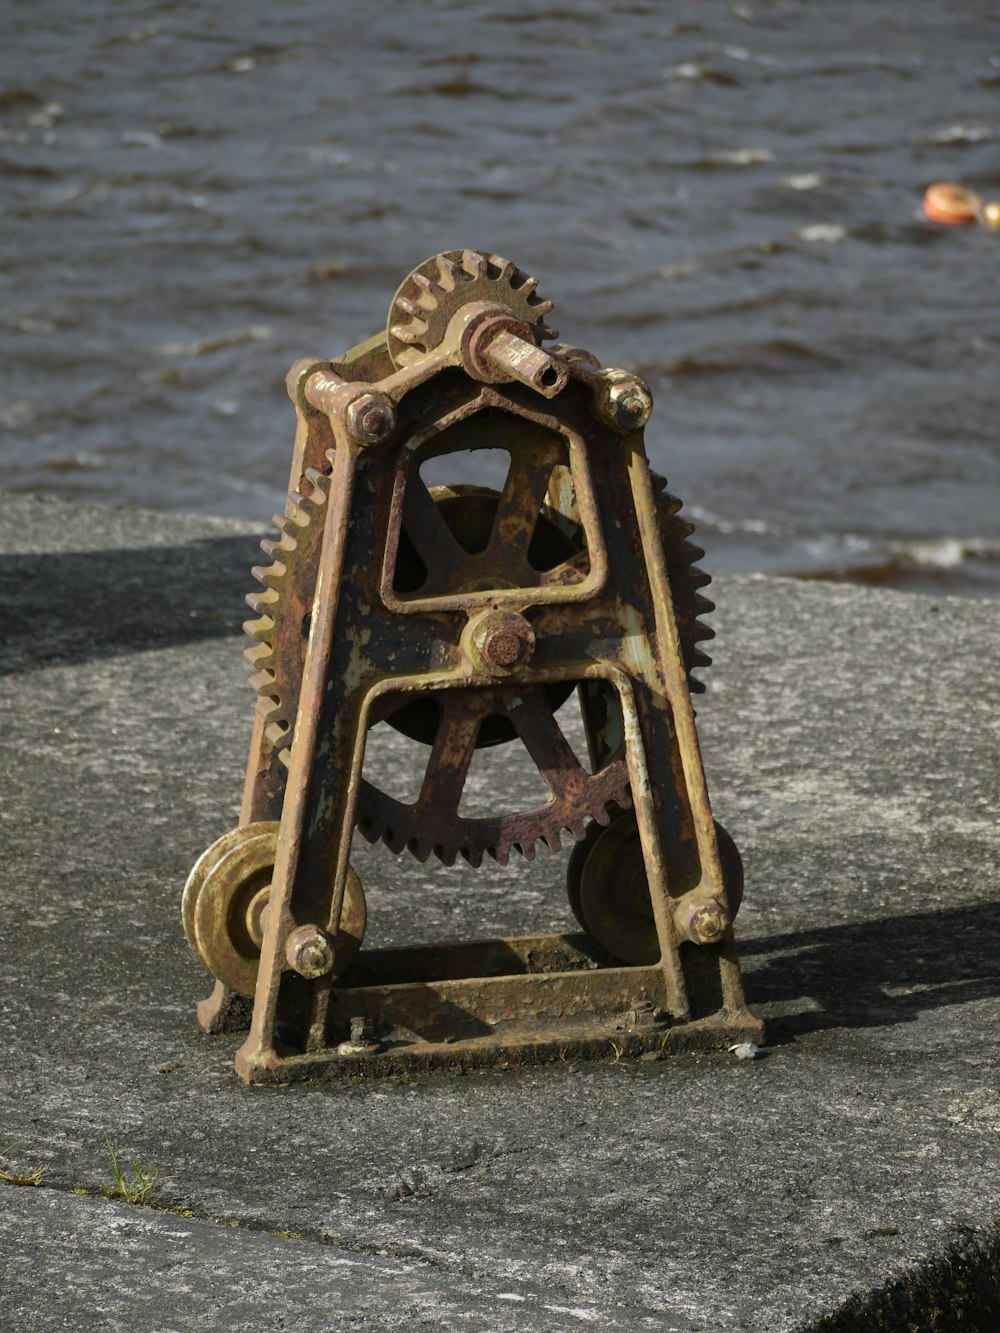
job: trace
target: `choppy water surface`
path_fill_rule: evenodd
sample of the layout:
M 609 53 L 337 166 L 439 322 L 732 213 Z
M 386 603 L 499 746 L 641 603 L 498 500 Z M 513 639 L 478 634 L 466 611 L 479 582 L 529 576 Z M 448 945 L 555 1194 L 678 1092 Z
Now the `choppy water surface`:
M 1000 232 L 931 229 L 916 212 L 926 183 L 957 178 L 999 198 L 1000 13 L 994 5 L 865 3 L 510 3 L 132 3 L 8 0 L 0 12 L 0 359 L 0 485 L 106 502 L 262 516 L 280 504 L 294 426 L 283 373 L 298 356 L 335 354 L 379 328 L 398 279 L 431 252 L 466 245 L 496 250 L 539 275 L 561 334 L 649 377 L 658 405 L 647 437 L 653 462 L 685 498 L 716 569 L 824 572 L 937 590 L 1000 596 L 1000 386 L 997 312 Z

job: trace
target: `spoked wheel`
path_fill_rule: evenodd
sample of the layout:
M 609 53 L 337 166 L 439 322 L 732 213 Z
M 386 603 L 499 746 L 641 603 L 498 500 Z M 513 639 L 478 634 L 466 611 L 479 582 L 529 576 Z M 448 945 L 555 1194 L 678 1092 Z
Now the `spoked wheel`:
M 425 860 L 432 855 L 451 865 L 459 855 L 478 866 L 486 854 L 505 864 L 514 850 L 530 858 L 539 842 L 558 850 L 563 829 L 579 838 L 590 819 L 606 824 L 609 810 L 631 804 L 624 757 L 602 753 L 597 773 L 585 773 L 572 754 L 555 716 L 575 684 L 567 681 L 532 687 L 429 691 L 383 696 L 370 715 L 370 725 L 382 722 L 429 748 L 419 799 L 409 806 L 362 779 L 355 817 L 362 836 Z M 547 433 L 522 422 L 503 491 L 476 486 L 427 486 L 416 469 L 408 480 L 392 586 L 399 597 L 463 595 L 491 589 L 570 586 L 586 579 L 590 559 L 580 521 L 551 507 L 548 487 L 563 454 Z M 331 480 L 326 474 L 308 473 L 310 495 L 290 494 L 280 540 L 263 544 L 274 563 L 253 571 L 266 590 L 247 599 L 260 616 L 245 627 L 257 643 L 249 652 L 267 739 L 287 764 L 291 755 Z M 458 816 L 462 787 L 474 750 L 521 739 L 551 792 L 551 800 L 536 808 L 471 821 Z M 655 479 L 662 545 L 686 668 L 708 663 L 698 645 L 712 633 L 698 618 L 712 606 L 699 591 L 709 580 L 693 563 L 701 551 L 687 540 L 692 528 L 678 517 L 679 502 Z M 481 413 L 458 446 L 501 438 L 506 429 Z M 457 447 L 454 439 L 442 448 L 442 457 Z M 702 688 L 689 674 L 690 689 Z
M 572 850 L 567 871 L 567 889 L 571 910 L 579 923 L 603 948 L 628 965 L 650 965 L 659 960 L 660 951 L 635 811 L 621 814 L 609 826 L 591 825 L 585 837 Z M 731 919 L 735 919 L 743 895 L 743 867 L 738 849 L 725 827 L 715 820 L 716 834 Z
M 235 828 L 222 836 L 203 853 L 189 875 L 182 898 L 182 919 L 186 937 L 193 952 L 218 979 L 236 993 L 252 998 L 255 991 L 277 846 L 278 822 L 260 822 Z M 340 928 L 334 944 L 334 975 L 342 975 L 353 964 L 362 943 L 366 925 L 366 902 L 359 878 L 351 869 L 348 876 Z

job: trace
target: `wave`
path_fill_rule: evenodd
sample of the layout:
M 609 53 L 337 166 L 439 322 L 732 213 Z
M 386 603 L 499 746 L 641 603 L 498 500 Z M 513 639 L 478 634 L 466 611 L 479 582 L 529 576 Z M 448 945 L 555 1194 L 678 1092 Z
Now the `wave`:
M 264 325 L 253 324 L 244 328 L 220 334 L 204 339 L 185 342 L 171 342 L 163 344 L 155 349 L 158 355 L 169 357 L 195 357 L 207 354 L 246 342 L 265 341 L 271 336 L 271 329 Z
M 834 367 L 842 365 L 841 359 L 828 352 L 798 340 L 779 337 L 753 343 L 719 345 L 683 354 L 667 362 L 641 365 L 639 372 L 646 378 L 658 376 L 686 377 L 752 373 L 765 375 L 786 373 L 791 369 L 807 365 Z
M 814 569 L 804 569 L 792 572 L 794 577 L 818 579 L 845 579 L 875 584 L 892 582 L 895 578 L 918 572 L 945 575 L 959 571 L 979 561 L 994 561 L 1000 559 L 1000 539 L 945 537 L 929 540 L 907 540 L 886 542 L 854 536 L 851 542 L 856 554 L 860 549 L 864 554 L 851 559 L 847 551 L 842 551 L 840 559 L 835 559 Z

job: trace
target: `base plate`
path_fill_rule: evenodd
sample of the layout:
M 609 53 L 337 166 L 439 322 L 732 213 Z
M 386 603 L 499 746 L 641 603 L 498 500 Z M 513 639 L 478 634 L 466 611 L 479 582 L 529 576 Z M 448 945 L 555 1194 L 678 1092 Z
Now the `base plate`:
M 459 1070 L 494 1066 L 505 1067 L 588 1058 L 619 1059 L 657 1053 L 724 1048 L 739 1041 L 764 1042 L 764 1025 L 746 1009 L 733 1010 L 707 1005 L 708 1011 L 679 1018 L 666 1008 L 666 976 L 660 965 L 623 966 L 583 934 L 534 936 L 363 952 L 349 975 L 336 983 L 303 983 L 291 973 L 279 1001 L 281 1044 L 260 1049 L 249 1040 L 236 1056 L 237 1073 L 252 1084 L 284 1084 L 304 1079 L 405 1073 L 428 1069 Z M 723 946 L 681 946 L 696 951 L 700 975 L 713 971 L 705 954 L 717 954 L 720 969 L 726 965 Z

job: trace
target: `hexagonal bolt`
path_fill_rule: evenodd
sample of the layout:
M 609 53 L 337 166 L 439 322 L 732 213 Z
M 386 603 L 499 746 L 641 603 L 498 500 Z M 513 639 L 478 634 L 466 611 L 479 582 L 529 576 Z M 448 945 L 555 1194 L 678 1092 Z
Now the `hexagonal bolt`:
M 312 980 L 328 974 L 334 966 L 334 950 L 332 942 L 327 934 L 316 926 L 299 926 L 291 932 L 286 941 L 285 954 L 288 966 L 305 978 Z
M 490 676 L 507 676 L 527 664 L 533 653 L 536 641 L 533 628 L 525 618 L 516 613 L 489 610 L 471 618 L 463 634 L 463 645 L 474 666 Z
M 702 899 L 688 905 L 683 909 L 679 924 L 684 934 L 694 943 L 708 944 L 717 942 L 724 934 L 730 923 L 728 914 L 723 905 L 714 899 Z
M 641 380 L 624 372 L 610 372 L 608 385 L 602 405 L 604 414 L 613 428 L 626 433 L 643 428 L 649 420 L 653 405 L 651 393 Z
M 347 406 L 346 421 L 349 432 L 355 439 L 364 444 L 377 444 L 387 439 L 396 427 L 396 411 L 392 400 L 385 394 L 374 392 L 361 394 Z

